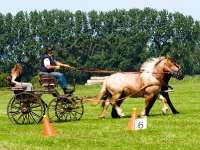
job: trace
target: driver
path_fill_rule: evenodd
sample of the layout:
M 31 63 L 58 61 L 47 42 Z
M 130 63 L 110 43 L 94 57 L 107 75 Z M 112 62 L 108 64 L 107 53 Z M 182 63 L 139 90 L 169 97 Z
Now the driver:
M 52 56 L 53 54 L 53 50 L 52 48 L 48 48 L 47 47 L 46 52 L 43 56 L 42 55 L 40 68 L 41 72 L 41 75 L 49 75 L 54 77 L 57 78 L 60 85 L 63 90 L 64 94 L 66 94 L 73 93 L 74 91 L 67 88 L 68 86 L 67 82 L 63 74 L 59 72 L 53 71 L 56 70 L 60 69 L 61 65 L 62 66 L 66 68 L 69 68 L 70 66 L 66 64 L 64 64 L 55 60 Z

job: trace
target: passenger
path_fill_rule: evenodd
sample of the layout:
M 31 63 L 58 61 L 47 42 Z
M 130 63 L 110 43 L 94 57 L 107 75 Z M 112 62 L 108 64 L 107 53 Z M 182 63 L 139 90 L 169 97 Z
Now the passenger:
M 67 88 L 68 86 L 67 82 L 63 74 L 59 72 L 54 71 L 60 69 L 61 65 L 62 66 L 66 68 L 69 68 L 70 66 L 66 64 L 64 64 L 55 60 L 52 56 L 53 54 L 53 49 L 51 48 L 47 48 L 45 54 L 42 56 L 41 61 L 40 69 L 41 71 L 41 75 L 48 75 L 53 76 L 57 78 L 60 85 L 63 90 L 64 94 L 66 94 L 74 92 L 74 91 Z
M 33 91 L 33 87 L 31 83 L 23 82 L 21 82 L 21 75 L 23 68 L 21 64 L 20 63 L 16 63 L 18 64 L 15 64 L 13 69 L 11 71 L 11 77 L 12 75 L 11 83 L 15 84 L 16 87 L 22 87 L 20 86 L 25 87 L 27 88 L 27 91 Z

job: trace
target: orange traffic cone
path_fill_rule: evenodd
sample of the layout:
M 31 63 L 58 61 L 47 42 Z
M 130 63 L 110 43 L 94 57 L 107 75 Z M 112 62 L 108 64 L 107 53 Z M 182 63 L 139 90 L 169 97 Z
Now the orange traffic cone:
M 137 111 L 135 107 L 133 111 L 133 112 L 127 127 L 126 130 L 135 130 L 135 120 L 138 119 L 137 115 Z
M 56 133 L 52 126 L 51 125 L 46 117 L 46 115 L 44 115 L 43 118 L 44 132 L 44 136 L 52 136 L 56 135 Z

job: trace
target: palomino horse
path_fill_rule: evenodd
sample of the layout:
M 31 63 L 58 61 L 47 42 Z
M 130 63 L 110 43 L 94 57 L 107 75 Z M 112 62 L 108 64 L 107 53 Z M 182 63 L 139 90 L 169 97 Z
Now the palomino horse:
M 182 79 L 183 77 L 180 67 L 178 64 L 174 64 L 166 55 L 166 57 L 154 58 L 152 58 L 148 60 L 143 64 L 141 68 L 141 72 L 137 72 L 137 73 L 132 72 L 116 73 L 109 76 L 105 79 L 103 86 L 99 95 L 96 101 L 94 101 L 93 106 L 95 106 L 99 103 L 102 98 L 106 97 L 106 99 L 100 118 L 105 118 L 106 111 L 109 104 L 113 105 L 113 106 L 116 110 L 117 114 L 121 117 L 125 116 L 124 115 L 124 114 L 120 107 L 118 107 L 116 103 L 119 99 L 120 100 L 124 99 L 128 97 L 136 98 L 141 97 L 145 97 L 145 104 L 143 109 L 141 113 L 141 116 L 146 116 L 150 109 L 149 108 L 150 105 L 153 105 L 152 102 L 155 99 L 159 99 L 163 101 L 164 103 L 163 114 L 164 112 L 165 114 L 168 109 L 167 101 L 165 97 L 164 97 L 160 94 L 162 86 L 166 85 L 164 81 L 163 82 L 164 76 L 164 74 L 169 74 L 178 79 Z

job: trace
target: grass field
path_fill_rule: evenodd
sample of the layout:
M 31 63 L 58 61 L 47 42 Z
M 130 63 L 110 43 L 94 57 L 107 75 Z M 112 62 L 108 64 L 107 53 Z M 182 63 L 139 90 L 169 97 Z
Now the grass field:
M 132 99 L 126 99 L 121 107 L 125 114 L 125 118 L 119 119 L 112 119 L 110 115 L 111 110 L 111 106 L 107 109 L 106 119 L 102 120 L 98 118 L 102 109 L 100 105 L 94 107 L 90 106 L 91 102 L 84 102 L 85 111 L 81 120 L 70 122 L 52 123 L 53 128 L 57 132 L 56 136 L 44 137 L 43 134 L 43 123 L 28 125 L 12 125 L 7 116 L 7 105 L 13 94 L 11 91 L 5 89 L 1 89 L 0 94 L 0 102 L 1 106 L 0 113 L 0 150 L 55 150 L 59 149 L 66 150 L 184 150 L 191 149 L 195 150 L 200 149 L 200 116 L 199 112 L 200 108 L 200 77 L 187 77 L 180 81 L 171 78 L 170 84 L 176 91 L 169 93 L 173 104 L 180 114 L 173 115 L 170 108 L 165 116 L 161 114 L 161 110 L 163 107 L 163 103 L 157 100 L 150 112 L 150 115 L 147 119 L 147 129 L 134 131 L 136 130 L 127 131 L 126 128 L 134 108 L 136 108 L 139 116 L 144 104 L 144 98 Z M 101 87 L 100 85 L 92 86 L 77 85 L 75 95 L 79 97 L 90 96 L 94 96 L 98 94 Z M 50 95 L 46 94 L 41 97 L 47 103 L 54 98 Z

